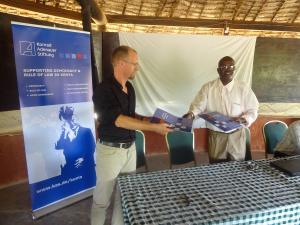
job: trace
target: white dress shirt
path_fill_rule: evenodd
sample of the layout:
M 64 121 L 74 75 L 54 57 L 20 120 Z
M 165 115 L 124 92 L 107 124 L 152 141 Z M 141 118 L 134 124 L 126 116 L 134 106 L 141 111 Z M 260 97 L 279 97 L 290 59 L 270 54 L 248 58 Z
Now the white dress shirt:
M 247 126 L 250 126 L 256 119 L 258 114 L 258 110 L 259 104 L 257 99 L 254 93 L 249 86 L 244 83 L 234 79 L 229 83 L 225 87 L 219 78 L 205 84 L 200 90 L 194 99 L 190 106 L 189 112 L 191 112 L 196 116 L 199 114 L 206 112 L 218 112 L 230 117 L 243 117 L 247 122 Z M 207 127 L 211 129 L 216 130 L 214 127 L 207 124 Z

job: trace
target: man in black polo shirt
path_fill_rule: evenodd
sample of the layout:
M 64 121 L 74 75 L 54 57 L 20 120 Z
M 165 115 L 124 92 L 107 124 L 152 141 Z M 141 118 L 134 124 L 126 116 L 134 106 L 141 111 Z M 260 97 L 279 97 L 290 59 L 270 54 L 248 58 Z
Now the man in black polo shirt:
M 138 69 L 138 56 L 135 50 L 127 46 L 120 46 L 113 51 L 112 60 L 114 74 L 111 79 L 103 82 L 99 84 L 94 93 L 93 98 L 95 109 L 98 115 L 98 120 L 100 124 L 98 129 L 99 139 L 97 143 L 97 152 L 96 167 L 97 181 L 93 196 L 93 201 L 91 217 L 91 221 L 92 225 L 103 225 L 105 221 L 107 208 L 108 208 L 117 177 L 121 173 L 127 173 L 134 172 L 136 168 L 136 151 L 134 142 L 135 138 L 135 130 L 144 130 L 153 131 L 163 135 L 170 131 L 167 124 L 157 124 L 135 119 L 135 95 L 134 88 L 128 80 L 134 79 L 136 73 Z M 114 205 L 112 224 L 120 225 L 123 224 L 123 218 L 120 199 L 120 194 L 117 187 Z

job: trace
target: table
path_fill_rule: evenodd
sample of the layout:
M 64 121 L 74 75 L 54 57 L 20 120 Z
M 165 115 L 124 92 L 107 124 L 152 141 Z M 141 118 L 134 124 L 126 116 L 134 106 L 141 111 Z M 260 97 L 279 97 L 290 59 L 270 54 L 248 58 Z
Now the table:
M 248 162 L 231 162 L 180 169 L 137 174 L 118 177 L 118 182 L 120 189 L 125 224 L 130 224 L 134 225 L 143 224 L 178 224 L 182 225 L 189 224 L 205 225 L 210 224 L 268 224 L 272 225 L 281 224 L 300 224 L 300 177 L 290 177 L 277 170 L 269 165 L 270 160 L 260 160 L 256 161 L 250 161 L 251 165 L 251 169 Z

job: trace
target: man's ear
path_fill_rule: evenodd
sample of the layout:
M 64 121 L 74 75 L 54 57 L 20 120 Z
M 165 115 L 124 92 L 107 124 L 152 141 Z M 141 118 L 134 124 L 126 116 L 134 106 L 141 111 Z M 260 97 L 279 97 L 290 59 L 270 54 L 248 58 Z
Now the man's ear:
M 119 60 L 118 63 L 119 65 L 124 66 L 126 64 L 123 60 Z

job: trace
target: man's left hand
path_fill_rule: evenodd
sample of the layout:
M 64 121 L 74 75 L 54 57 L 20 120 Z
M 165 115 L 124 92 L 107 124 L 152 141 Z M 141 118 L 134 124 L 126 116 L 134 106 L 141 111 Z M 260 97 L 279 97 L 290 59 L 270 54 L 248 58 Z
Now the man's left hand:
M 247 120 L 243 117 L 236 117 L 238 118 L 234 118 L 233 120 L 243 125 L 247 126 L 248 124 Z

